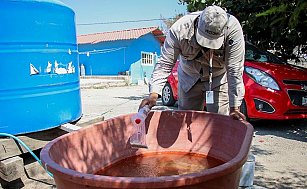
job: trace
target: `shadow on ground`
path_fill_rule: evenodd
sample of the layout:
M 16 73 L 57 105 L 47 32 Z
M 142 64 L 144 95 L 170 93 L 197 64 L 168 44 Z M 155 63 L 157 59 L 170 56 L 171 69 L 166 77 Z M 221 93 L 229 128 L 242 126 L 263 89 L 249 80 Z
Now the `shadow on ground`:
M 256 121 L 251 123 L 254 127 L 255 135 L 262 136 L 270 135 L 287 139 L 303 142 L 307 142 L 307 120 L 282 121 Z M 292 188 L 306 188 L 307 184 L 307 174 L 303 172 L 296 170 L 291 170 L 276 172 L 281 176 L 275 177 L 272 175 L 268 176 L 260 173 L 266 173 L 270 171 L 266 167 L 266 166 L 259 163 L 256 158 L 256 163 L 255 170 L 258 174 L 254 179 L 254 185 L 261 186 L 267 188 L 277 188 L 281 189 Z M 251 151 L 254 155 L 259 156 L 267 156 L 274 155 L 274 152 L 262 148 L 258 145 L 252 145 Z
M 289 189 L 292 188 L 306 188 L 307 184 L 306 182 L 307 178 L 306 174 L 305 173 L 289 172 L 288 171 L 287 176 L 286 176 L 279 178 L 273 179 L 275 178 L 267 178 L 260 176 L 256 176 L 254 179 L 254 185 L 261 186 L 267 188 Z
M 272 135 L 298 141 L 307 142 L 307 119 L 303 120 L 299 120 L 277 121 L 270 121 L 264 120 L 251 122 L 251 123 L 254 127 L 256 136 L 257 135 L 263 136 L 268 135 Z
M 141 96 L 119 96 L 114 98 L 116 98 L 130 100 L 140 100 L 141 103 L 141 99 L 142 100 L 147 97 L 147 95 L 143 95 Z
M 305 188 L 307 185 L 307 177 L 306 173 L 294 171 L 295 170 L 289 170 L 286 172 L 276 172 L 284 176 L 276 178 L 263 176 L 261 173 L 267 172 L 271 170 L 266 169 L 265 166 L 258 162 L 256 158 L 255 172 L 259 172 L 257 174 L 262 176 L 255 176 L 254 179 L 254 185 L 261 186 L 267 188 L 290 189 L 288 188 Z M 251 151 L 254 155 L 258 156 L 259 155 L 270 155 L 273 154 L 269 151 L 261 149 L 256 146 L 252 146 Z

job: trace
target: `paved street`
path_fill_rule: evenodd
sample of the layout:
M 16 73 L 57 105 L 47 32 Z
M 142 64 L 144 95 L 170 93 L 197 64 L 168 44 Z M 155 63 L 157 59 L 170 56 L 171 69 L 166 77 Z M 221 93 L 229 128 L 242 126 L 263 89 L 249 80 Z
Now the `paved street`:
M 307 121 L 305 120 L 300 122 L 290 121 L 285 122 L 265 121 L 251 122 L 255 129 L 253 141 L 252 150 L 256 158 L 256 167 L 254 183 L 255 185 L 267 188 L 306 188 L 307 186 L 307 128 Z M 113 87 L 102 89 L 81 89 L 83 112 L 83 119 L 91 119 L 101 115 L 106 119 L 120 115 L 136 112 L 140 102 L 147 94 L 148 90 L 147 86 L 127 86 L 123 87 Z M 29 171 L 30 175 L 30 179 L 25 179 L 21 185 L 19 184 L 3 187 L 6 188 L 40 189 L 47 188 L 55 188 L 53 181 L 41 170 L 39 174 L 35 174 L 33 170 L 37 171 L 41 168 L 37 165 L 33 167 Z M 176 107 L 167 107 L 161 106 L 161 101 L 154 109 L 176 109 Z
M 307 134 L 307 123 L 306 120 L 300 123 L 288 121 L 287 122 L 263 121 L 252 123 L 254 127 L 255 131 L 252 148 L 252 151 L 256 157 L 256 168 L 254 181 L 256 185 L 263 186 L 270 188 L 306 188 L 307 186 Z

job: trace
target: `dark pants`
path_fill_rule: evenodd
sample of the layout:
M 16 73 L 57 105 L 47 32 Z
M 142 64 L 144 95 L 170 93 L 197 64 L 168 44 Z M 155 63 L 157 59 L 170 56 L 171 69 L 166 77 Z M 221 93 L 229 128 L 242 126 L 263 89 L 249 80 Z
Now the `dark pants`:
M 179 82 L 178 91 L 178 100 L 179 110 L 194 110 L 201 111 L 204 109 L 205 95 L 209 87 L 209 85 L 208 81 L 199 81 L 186 93 L 181 87 Z M 214 94 L 214 103 L 212 104 L 206 104 L 206 109 L 208 112 L 212 112 L 217 113 L 224 115 L 229 115 L 229 109 L 228 88 L 228 84 L 227 82 L 225 83 L 215 87 L 212 89 Z M 221 76 L 216 77 L 218 78 L 212 78 L 215 79 L 219 79 L 218 77 L 223 77 Z

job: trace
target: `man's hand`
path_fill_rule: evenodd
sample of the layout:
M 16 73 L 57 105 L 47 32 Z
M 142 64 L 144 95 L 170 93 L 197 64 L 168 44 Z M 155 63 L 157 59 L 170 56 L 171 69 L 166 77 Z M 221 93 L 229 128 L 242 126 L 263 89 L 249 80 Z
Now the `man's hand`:
M 229 114 L 233 119 L 243 121 L 241 120 L 246 120 L 246 118 L 244 114 L 239 111 L 241 110 L 237 107 L 231 107 L 230 110 L 230 114 Z
M 139 109 L 145 106 L 145 105 L 149 105 L 150 110 L 153 106 L 157 105 L 156 104 L 156 102 L 159 96 L 157 93 L 151 93 L 148 98 L 143 99 L 139 107 Z

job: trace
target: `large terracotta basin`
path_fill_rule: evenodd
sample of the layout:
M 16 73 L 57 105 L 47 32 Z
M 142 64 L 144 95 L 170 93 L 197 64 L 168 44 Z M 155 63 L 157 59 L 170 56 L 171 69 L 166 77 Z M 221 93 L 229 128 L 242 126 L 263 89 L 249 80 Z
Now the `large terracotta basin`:
M 129 139 L 132 132 L 132 124 L 130 120 L 131 114 L 117 117 L 98 123 L 75 132 L 64 135 L 48 143 L 41 151 L 41 159 L 43 164 L 47 170 L 54 174 L 54 178 L 58 189 L 87 189 L 110 188 L 187 188 L 191 189 L 198 188 L 218 188 L 225 189 L 238 188 L 241 171 L 241 169 L 247 158 L 253 135 L 253 127 L 247 122 L 234 120 L 227 116 L 204 112 L 188 111 L 155 111 L 150 113 L 146 120 L 147 140 L 148 149 L 135 149 L 130 146 Z M 188 174 L 157 177 L 118 177 L 93 175 L 94 172 L 121 159 L 144 153 L 161 152 L 177 152 L 197 153 L 207 155 L 225 162 L 224 164 L 199 172 Z

